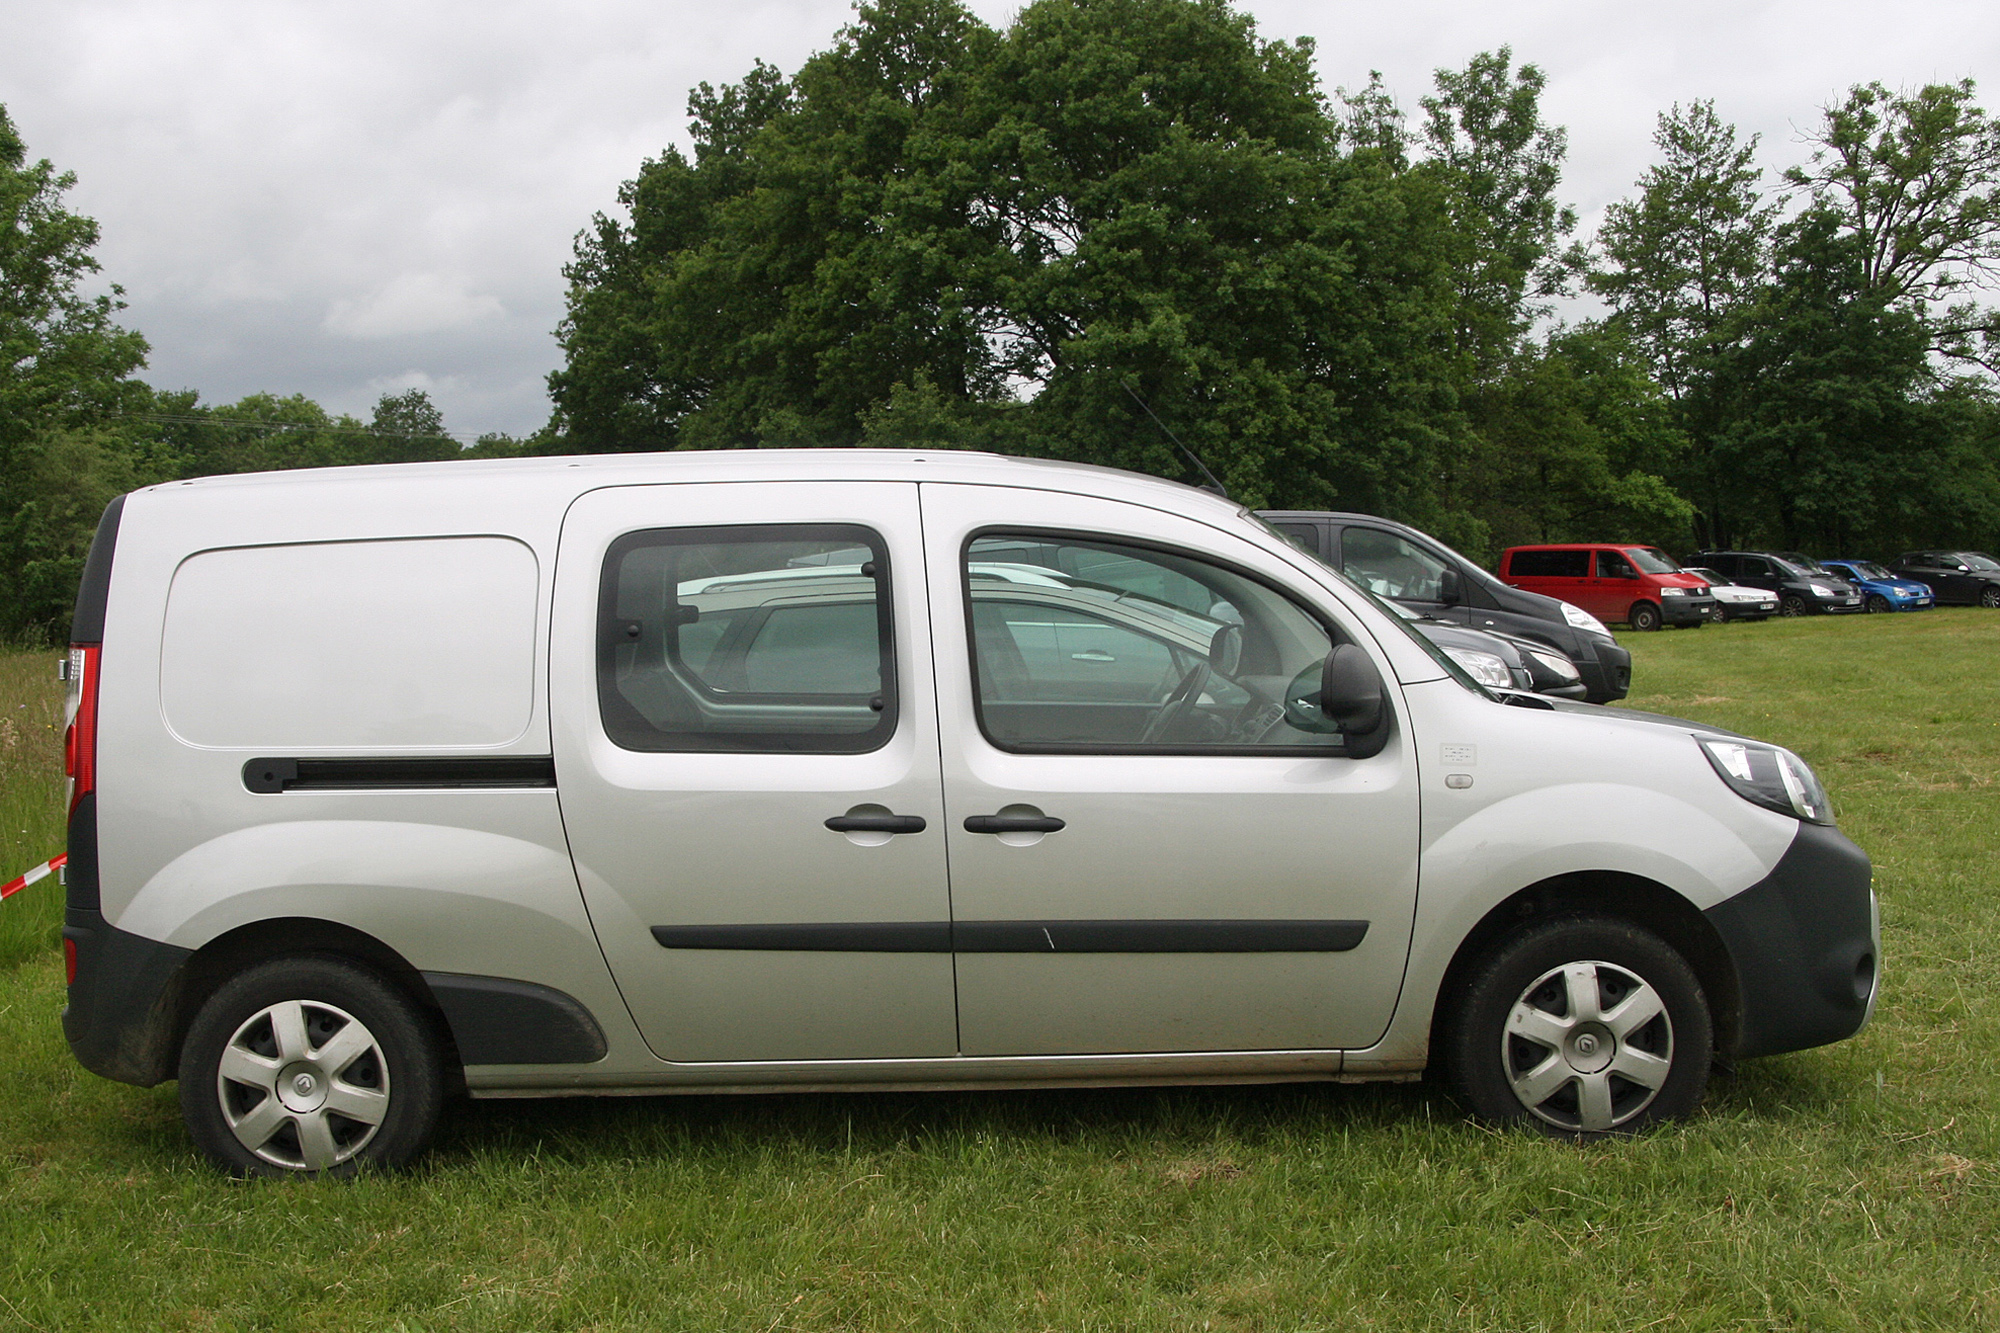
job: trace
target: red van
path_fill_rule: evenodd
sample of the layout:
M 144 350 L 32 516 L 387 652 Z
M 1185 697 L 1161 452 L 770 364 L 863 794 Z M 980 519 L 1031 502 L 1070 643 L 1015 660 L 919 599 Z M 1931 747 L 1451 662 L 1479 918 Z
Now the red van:
M 1657 547 L 1622 544 L 1567 543 L 1511 547 L 1502 554 L 1499 574 L 1507 585 L 1569 601 L 1606 622 L 1622 621 L 1639 631 L 1657 630 L 1663 624 L 1700 626 L 1708 618 L 1714 602 L 1706 581 L 1687 572 Z

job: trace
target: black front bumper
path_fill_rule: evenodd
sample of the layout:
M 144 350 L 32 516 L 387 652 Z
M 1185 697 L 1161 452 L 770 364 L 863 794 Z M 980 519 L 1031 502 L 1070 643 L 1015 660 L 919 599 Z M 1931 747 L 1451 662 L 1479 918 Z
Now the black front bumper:
M 1629 650 L 1610 642 L 1598 642 L 1580 635 L 1591 652 L 1572 655 L 1586 690 L 1585 698 L 1592 703 L 1605 704 L 1625 697 L 1630 693 L 1631 673 L 1631 656 Z
M 1836 829 L 1802 822 L 1792 846 L 1763 880 L 1704 913 L 1724 943 L 1735 970 L 1741 1003 L 1740 1030 L 1734 1054 L 1745 1057 L 1794 1051 L 1839 1041 L 1857 1033 L 1870 1018 L 1879 981 L 1879 927 L 1868 856 Z
M 1671 625 L 1699 624 L 1708 620 L 1714 605 L 1714 599 L 1710 597 L 1675 597 L 1661 599 L 1662 615 L 1664 623 Z

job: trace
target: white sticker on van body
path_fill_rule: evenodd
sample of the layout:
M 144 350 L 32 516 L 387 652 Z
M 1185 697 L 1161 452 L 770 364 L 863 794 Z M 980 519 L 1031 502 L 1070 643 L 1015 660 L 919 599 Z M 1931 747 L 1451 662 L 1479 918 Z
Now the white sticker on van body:
M 161 703 L 168 725 L 183 742 L 201 747 L 262 749 L 504 746 L 522 736 L 533 714 L 538 563 L 530 547 L 507 537 L 473 536 L 229 548 L 196 553 L 179 566 L 169 592 L 161 653 Z

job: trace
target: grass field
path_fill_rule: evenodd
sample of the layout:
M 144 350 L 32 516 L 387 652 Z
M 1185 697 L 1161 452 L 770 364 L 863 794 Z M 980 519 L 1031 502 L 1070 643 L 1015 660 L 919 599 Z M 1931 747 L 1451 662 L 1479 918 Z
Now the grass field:
M 464 1105 L 414 1173 L 342 1183 L 230 1183 L 197 1162 L 181 1131 L 173 1087 L 136 1090 L 83 1073 L 63 1046 L 54 880 L 0 905 L 0 1329 L 919 1329 L 1072 1330 L 1978 1328 L 2000 1321 L 2000 613 L 1948 612 L 1731 626 L 1627 638 L 1636 655 L 1633 706 L 1710 720 L 1794 747 L 1819 769 L 1848 832 L 1874 857 L 1884 913 L 1886 984 L 1878 1021 L 1860 1037 L 1832 1048 L 1751 1062 L 1715 1084 L 1702 1116 L 1644 1139 L 1577 1146 L 1475 1127 L 1429 1085 L 618 1100 Z M 0 843 L 8 875 L 60 849 L 53 653 L 0 660 Z

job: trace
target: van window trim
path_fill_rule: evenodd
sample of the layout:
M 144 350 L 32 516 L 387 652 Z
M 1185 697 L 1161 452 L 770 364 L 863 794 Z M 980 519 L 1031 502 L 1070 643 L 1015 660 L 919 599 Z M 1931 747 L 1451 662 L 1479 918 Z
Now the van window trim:
M 961 543 L 953 576 L 959 586 L 965 633 L 968 677 L 975 721 L 983 738 L 997 750 L 1012 754 L 1135 757 L 1199 757 L 1348 758 L 1344 736 L 1322 745 L 1162 745 L 1145 747 L 1109 742 L 1020 742 L 999 740 L 988 727 L 980 684 L 979 657 L 969 574 L 971 546 L 979 540 L 1000 534 L 1099 546 L 1112 545 L 1200 560 L 1262 586 L 1291 604 L 1328 635 L 1329 651 L 1343 643 L 1358 643 L 1354 636 L 1329 623 L 1328 618 L 1275 580 L 1207 551 L 1196 551 L 1155 540 L 1032 525 L 997 523 L 974 528 Z M 1394 678 L 1385 673 L 1383 701 L 1393 724 L 1396 713 L 1388 682 Z

